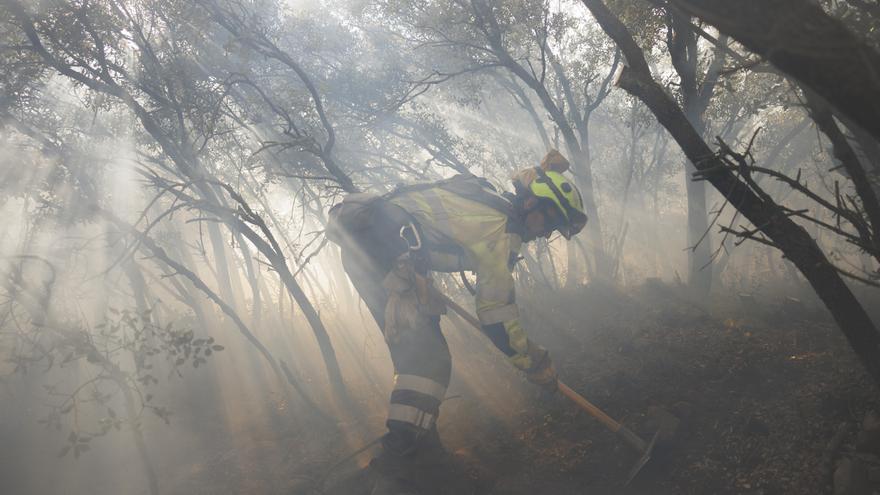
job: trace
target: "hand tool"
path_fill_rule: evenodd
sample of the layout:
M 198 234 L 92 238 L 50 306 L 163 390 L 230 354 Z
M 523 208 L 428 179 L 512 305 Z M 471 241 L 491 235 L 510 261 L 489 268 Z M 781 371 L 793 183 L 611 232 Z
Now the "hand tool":
M 625 484 L 629 484 L 646 464 L 650 459 L 660 431 L 656 432 L 648 443 L 629 429 L 609 416 L 581 395 L 574 391 L 563 382 L 558 380 L 558 388 L 561 393 L 583 410 L 595 418 L 610 430 L 623 438 L 625 442 L 637 451 L 641 456 L 630 470 Z M 432 288 L 445 304 L 467 322 L 477 329 L 481 330 L 481 324 L 478 319 L 443 293 L 432 287 Z

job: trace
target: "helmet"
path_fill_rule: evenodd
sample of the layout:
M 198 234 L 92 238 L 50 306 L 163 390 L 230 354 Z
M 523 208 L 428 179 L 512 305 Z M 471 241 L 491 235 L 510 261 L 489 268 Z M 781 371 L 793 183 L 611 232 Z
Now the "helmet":
M 574 184 L 560 173 L 552 170 L 545 171 L 539 167 L 535 167 L 536 177 L 529 183 L 528 188 L 536 197 L 548 200 L 555 205 L 565 220 L 560 226 L 556 227 L 565 238 L 569 239 L 583 229 L 587 221 L 581 194 Z

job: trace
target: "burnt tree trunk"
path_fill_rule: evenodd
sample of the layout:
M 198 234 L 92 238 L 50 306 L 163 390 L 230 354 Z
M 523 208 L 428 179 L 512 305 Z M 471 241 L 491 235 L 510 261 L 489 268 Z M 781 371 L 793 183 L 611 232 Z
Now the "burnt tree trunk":
M 880 138 L 880 85 L 877 78 L 880 73 L 880 54 L 848 29 L 844 24 L 825 13 L 818 4 L 802 0 L 670 0 L 671 4 L 689 14 L 700 18 L 736 40 L 752 51 L 766 58 L 774 65 L 820 95 L 843 114 L 872 134 L 876 140 Z
M 582 0 L 604 30 L 622 49 L 628 61 L 616 84 L 645 103 L 677 142 L 686 155 L 711 184 L 776 246 L 802 273 L 822 300 L 846 337 L 854 351 L 876 383 L 880 385 L 880 334 L 866 312 L 808 232 L 788 217 L 780 206 L 765 195 L 760 195 L 731 172 L 711 149 L 691 124 L 680 107 L 653 78 L 642 51 L 626 28 L 601 0 Z
M 828 105 L 812 91 L 805 88 L 804 93 L 810 113 L 819 128 L 830 140 L 834 157 L 839 160 L 847 177 L 851 180 L 859 197 L 862 201 L 862 207 L 868 222 L 864 227 L 865 232 L 861 235 L 871 240 L 872 254 L 880 261 L 880 205 L 877 195 L 872 187 L 868 176 L 854 149 L 834 119 L 832 111 Z
M 673 65 L 680 78 L 680 89 L 685 116 L 699 134 L 704 137 L 706 130 L 705 113 L 712 98 L 725 57 L 726 39 L 720 39 L 714 53 L 714 57 L 703 77 L 702 83 L 698 80 L 699 56 L 698 40 L 691 26 L 691 17 L 672 10 L 669 15 L 667 41 Z M 708 297 L 712 283 L 712 239 L 710 235 L 705 182 L 693 179 L 697 169 L 689 159 L 685 165 L 685 181 L 688 201 L 687 234 L 689 270 L 688 275 L 688 284 L 692 292 L 702 298 Z

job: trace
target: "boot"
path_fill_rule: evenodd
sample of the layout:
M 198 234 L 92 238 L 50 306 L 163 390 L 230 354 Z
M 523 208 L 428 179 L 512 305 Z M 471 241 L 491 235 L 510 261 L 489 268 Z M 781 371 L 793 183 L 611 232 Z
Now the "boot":
M 372 485 L 370 495 L 423 495 L 413 487 L 401 480 L 394 478 L 381 476 L 377 476 Z
M 418 491 L 413 479 L 415 474 L 412 468 L 412 462 L 411 455 L 399 455 L 387 449 L 378 456 L 372 459 L 368 467 L 372 484 L 370 495 L 421 495 Z
M 466 470 L 456 458 L 445 450 L 441 443 L 436 429 L 433 429 L 420 438 L 416 448 L 411 450 L 405 455 L 400 455 L 393 450 L 387 448 L 371 461 L 369 469 L 374 473 L 373 495 L 458 495 L 471 492 L 468 488 L 473 484 Z

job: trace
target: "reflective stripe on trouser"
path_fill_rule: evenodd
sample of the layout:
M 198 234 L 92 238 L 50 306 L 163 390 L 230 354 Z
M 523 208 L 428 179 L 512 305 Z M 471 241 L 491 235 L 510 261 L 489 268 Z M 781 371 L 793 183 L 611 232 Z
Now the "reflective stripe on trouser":
M 451 370 L 451 359 L 447 343 L 440 330 L 439 315 L 424 318 L 425 324 L 409 330 L 394 343 L 387 343 L 396 374 L 395 387 L 391 395 L 387 425 L 391 431 L 410 431 L 418 436 L 436 423 L 440 405 L 450 380 Z M 387 272 L 371 259 L 371 253 L 382 251 L 383 247 L 375 245 L 358 245 L 356 238 L 352 244 L 342 246 L 342 260 L 346 272 L 381 329 L 385 328 L 385 309 L 388 297 L 382 282 Z M 387 239 L 392 243 L 399 239 L 399 226 L 390 225 L 385 235 L 375 231 L 371 232 L 370 240 Z
M 447 386 L 434 380 L 416 375 L 402 374 L 397 374 L 391 396 L 387 420 L 411 424 L 422 430 L 429 430 L 435 423 Z
M 450 380 L 451 368 L 451 360 L 447 344 L 440 330 L 439 317 L 428 317 L 426 327 L 415 329 L 402 337 L 398 342 L 390 343 L 389 347 L 396 374 L 394 387 L 391 393 L 388 420 L 388 427 L 392 429 L 396 427 L 414 427 L 419 430 L 429 430 L 435 423 Z

